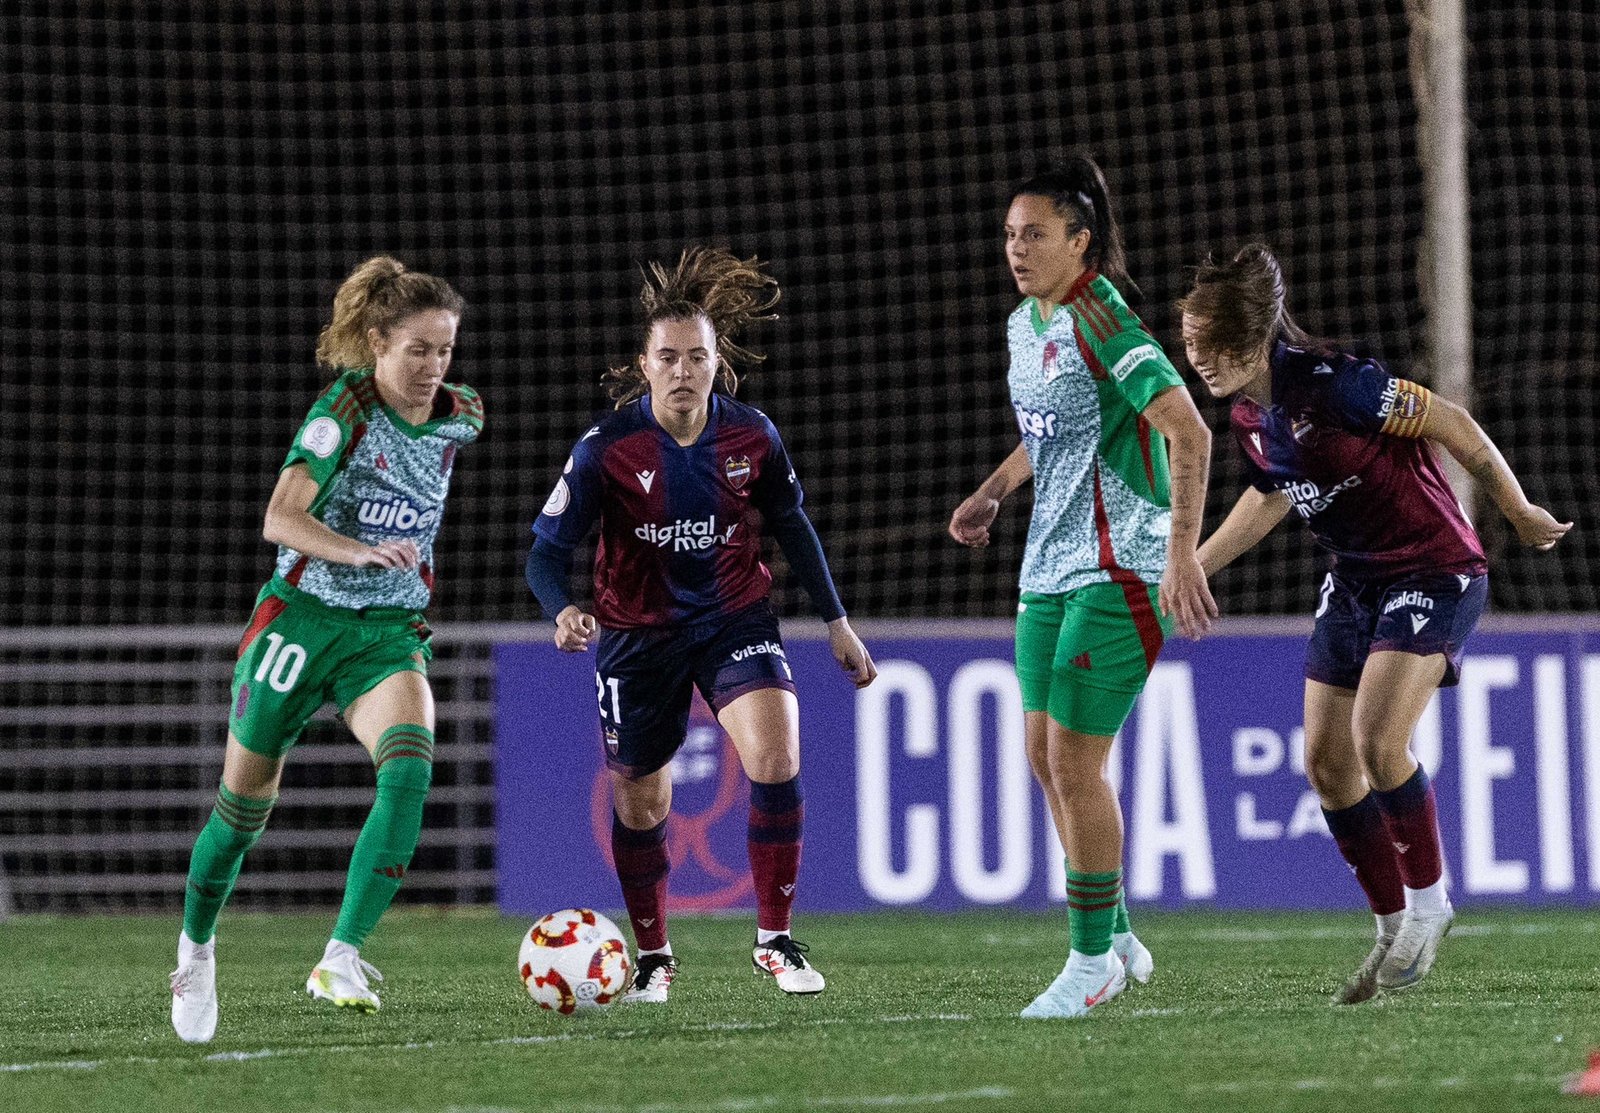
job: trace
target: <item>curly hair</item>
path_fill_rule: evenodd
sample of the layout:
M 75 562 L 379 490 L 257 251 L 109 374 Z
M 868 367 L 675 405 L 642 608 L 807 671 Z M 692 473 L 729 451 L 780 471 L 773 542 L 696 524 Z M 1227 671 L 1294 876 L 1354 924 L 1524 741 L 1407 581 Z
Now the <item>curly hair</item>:
M 643 360 L 656 322 L 706 319 L 715 334 L 719 368 L 716 382 L 728 396 L 735 394 L 738 384 L 738 365 L 760 363 L 765 356 L 739 344 L 736 340 L 750 323 L 777 319 L 771 311 L 782 295 L 775 278 L 765 272 L 757 257 L 741 260 L 725 249 L 694 245 L 684 250 L 675 268 L 670 270 L 655 260 L 641 268 L 645 279 L 639 295 L 643 315 L 641 353 L 626 365 L 609 369 L 602 378 L 618 408 L 648 393 Z
M 386 336 L 392 327 L 415 313 L 441 309 L 460 317 L 466 302 L 445 280 L 419 272 L 410 271 L 398 260 L 389 256 L 375 256 L 364 261 L 345 279 L 335 294 L 332 321 L 320 332 L 316 354 L 318 363 L 335 370 L 370 367 L 376 362 L 368 334 L 371 328 Z

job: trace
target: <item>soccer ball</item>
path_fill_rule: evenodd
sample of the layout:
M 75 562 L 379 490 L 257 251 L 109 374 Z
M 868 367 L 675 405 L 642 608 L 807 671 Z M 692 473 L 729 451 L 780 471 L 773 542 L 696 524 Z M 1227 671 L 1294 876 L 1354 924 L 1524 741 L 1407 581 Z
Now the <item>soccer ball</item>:
M 608 918 L 589 909 L 566 909 L 549 914 L 534 923 L 521 941 L 517 970 L 531 998 L 541 1007 L 567 1016 L 581 1009 L 594 1009 L 613 1003 L 630 987 L 632 968 L 627 947 L 616 925 Z

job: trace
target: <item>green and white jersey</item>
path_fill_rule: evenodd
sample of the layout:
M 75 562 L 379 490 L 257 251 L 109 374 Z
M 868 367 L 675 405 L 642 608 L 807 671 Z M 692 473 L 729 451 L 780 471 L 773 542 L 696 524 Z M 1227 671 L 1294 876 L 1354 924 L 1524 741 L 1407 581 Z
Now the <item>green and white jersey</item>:
M 345 371 L 312 406 L 282 467 L 304 464 L 320 488 L 308 511 L 334 531 L 372 546 L 384 540 L 410 540 L 418 546 L 420 560 L 417 568 L 402 570 L 340 564 L 307 556 L 280 545 L 275 578 L 312 595 L 328 605 L 344 608 L 393 607 L 421 610 L 429 603 L 434 578 L 433 555 L 457 448 L 476 439 L 483 428 L 483 404 L 471 387 L 446 383 L 439 389 L 432 418 L 420 425 L 410 425 L 379 398 L 372 368 Z
M 1034 474 L 1034 506 L 1020 578 L 1022 592 L 1063 593 L 1089 584 L 1128 580 L 1129 571 L 1147 583 L 1158 583 L 1163 573 L 1171 524 L 1168 463 L 1165 440 L 1139 415 L 1157 393 L 1183 383 L 1169 360 L 1108 280 L 1090 271 L 1078 281 L 1047 322 L 1041 318 L 1038 300 L 1028 297 L 1008 319 L 1010 395 Z

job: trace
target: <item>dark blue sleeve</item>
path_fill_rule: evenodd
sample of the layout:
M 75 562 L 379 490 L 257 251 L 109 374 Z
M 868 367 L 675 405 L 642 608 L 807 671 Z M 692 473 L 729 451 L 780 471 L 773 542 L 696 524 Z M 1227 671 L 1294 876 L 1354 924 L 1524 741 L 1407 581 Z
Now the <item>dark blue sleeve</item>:
M 1321 388 L 1318 392 L 1321 411 L 1331 423 L 1350 432 L 1369 433 L 1381 431 L 1389 417 L 1396 398 L 1399 380 L 1380 364 L 1373 360 L 1343 357 L 1332 374 L 1313 375 L 1313 381 Z
M 585 540 L 599 516 L 602 491 L 601 438 L 598 426 L 589 430 L 575 446 L 532 528 L 536 537 L 569 551 Z
M 752 489 L 752 501 L 770 523 L 802 505 L 804 496 L 786 449 L 774 425 L 762 415 L 764 425 L 769 444 L 768 452 Z
M 568 587 L 573 550 L 559 546 L 541 537 L 536 539 L 530 551 L 525 568 L 525 579 L 544 612 L 553 620 L 573 602 Z
M 779 545 L 796 577 L 804 587 L 818 613 L 827 623 L 846 615 L 832 579 L 820 541 L 810 520 L 798 505 L 777 517 L 766 519 L 766 531 Z

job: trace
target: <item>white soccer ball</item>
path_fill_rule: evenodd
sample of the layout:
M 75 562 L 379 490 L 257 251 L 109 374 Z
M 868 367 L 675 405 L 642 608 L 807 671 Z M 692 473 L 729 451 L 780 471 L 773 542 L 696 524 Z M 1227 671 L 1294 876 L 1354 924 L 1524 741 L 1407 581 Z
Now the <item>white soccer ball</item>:
M 589 909 L 566 909 L 550 914 L 535 922 L 522 939 L 517 968 L 530 997 L 541 1007 L 567 1016 L 579 1010 L 599 1008 L 615 1002 L 630 986 L 633 966 L 619 928 L 608 918 Z

